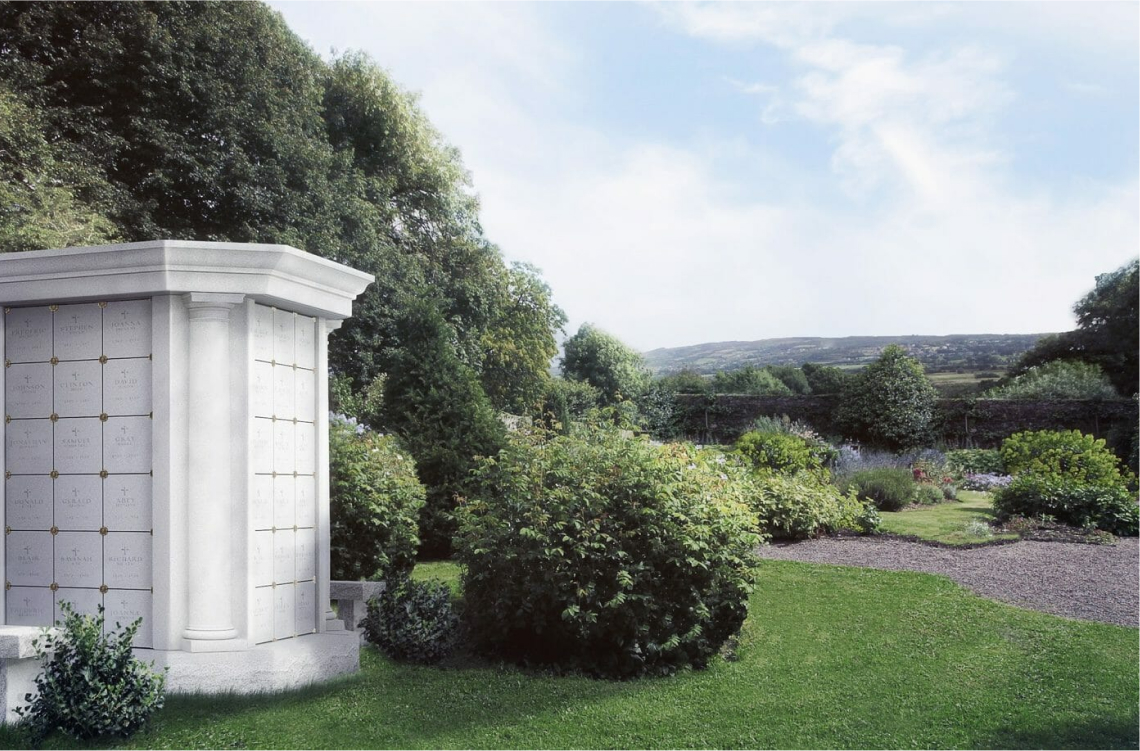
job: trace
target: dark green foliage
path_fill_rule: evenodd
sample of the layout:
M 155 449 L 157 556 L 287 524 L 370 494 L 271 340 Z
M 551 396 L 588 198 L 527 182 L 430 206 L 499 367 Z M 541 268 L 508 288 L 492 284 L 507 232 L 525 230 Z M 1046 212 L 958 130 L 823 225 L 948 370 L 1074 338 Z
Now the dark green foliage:
M 459 559 L 464 567 L 465 614 L 474 643 L 482 651 L 512 659 L 618 677 L 666 673 L 689 666 L 703 667 L 744 621 L 757 544 L 756 519 L 743 503 L 745 490 L 708 457 L 686 444 L 655 445 L 623 437 L 614 427 L 583 427 L 570 435 L 514 434 L 508 447 L 480 467 L 481 493 L 460 507 Z
M 659 381 L 653 381 L 635 401 L 638 412 L 636 419 L 638 427 L 648 433 L 654 438 L 660 440 L 668 440 L 678 438 L 681 434 L 679 423 L 680 414 L 676 399 L 676 393 L 670 390 Z
M 398 435 L 415 458 L 418 475 L 427 489 L 427 501 L 420 516 L 421 556 L 440 558 L 449 557 L 455 527 L 452 513 L 457 499 L 468 492 L 470 475 L 480 456 L 494 456 L 503 444 L 505 428 L 488 401 L 473 370 L 459 360 L 452 345 L 455 334 L 427 296 L 406 301 L 395 330 L 400 345 L 384 388 L 383 411 L 386 426 Z
M 854 377 L 853 373 L 834 366 L 824 366 L 811 363 L 804 363 L 801 370 L 813 394 L 840 394 L 850 383 Z
M 565 341 L 561 369 L 567 379 L 589 383 L 600 391 L 603 405 L 611 405 L 623 400 L 635 400 L 648 388 L 651 378 L 641 355 L 613 336 L 590 324 L 583 324 L 575 335 Z
M 1067 477 L 1026 473 L 1015 476 L 1009 485 L 995 491 L 993 504 L 998 517 L 1003 520 L 1015 516 L 1033 517 L 1047 515 L 1065 523 L 1080 527 L 1092 526 L 1115 534 L 1133 536 L 1137 535 L 1138 509 L 1136 495 L 1121 485 L 1090 484 Z
M 1050 479 L 1066 479 L 1087 484 L 1122 486 L 1134 479 L 1121 473 L 1120 460 L 1107 449 L 1105 441 L 1075 430 L 1067 431 L 1027 431 L 1015 434 L 1004 441 L 1000 451 L 1004 468 L 1010 475 L 1031 474 Z
M 1042 338 L 1030 351 L 1025 353 L 1009 374 L 1015 376 L 1053 360 L 1080 360 L 1098 365 L 1121 394 L 1132 395 L 1137 393 L 1140 368 L 1140 349 L 1137 345 L 1137 333 L 1140 322 L 1138 315 L 1138 299 L 1140 295 L 1140 261 L 1134 260 L 1114 271 L 1096 276 L 1095 288 L 1074 305 L 1078 326 L 1076 330 Z
M 789 365 L 767 365 L 764 369 L 787 387 L 791 393 L 802 395 L 813 393 L 811 387 L 804 373 L 800 368 Z
M 919 483 L 915 489 L 914 502 L 923 505 L 934 505 L 946 500 L 942 488 L 938 485 L 923 483 Z
M 589 383 L 556 377 L 552 377 L 546 383 L 546 388 L 540 417 L 543 425 L 551 429 L 557 424 L 564 433 L 569 430 L 572 423 L 583 418 L 589 412 L 599 406 L 601 399 L 600 391 Z
M 711 381 L 705 378 L 695 371 L 684 369 L 679 372 L 660 377 L 657 381 L 664 387 L 676 393 L 693 394 L 705 394 L 711 392 Z
M 767 369 L 759 369 L 752 366 L 746 366 L 739 369 L 726 372 L 722 371 L 715 374 L 712 385 L 712 390 L 719 394 L 743 394 L 776 396 L 793 394 L 792 390 Z
M 777 539 L 801 539 L 841 530 L 869 533 L 876 531 L 879 525 L 878 515 L 852 492 L 843 493 L 833 485 L 814 473 L 802 472 L 793 476 L 771 475 L 754 478 L 748 504 L 756 514 L 762 531 Z
M 1026 368 L 1023 372 L 1008 379 L 1000 385 L 985 392 L 984 399 L 1058 400 L 1070 399 L 1083 400 L 1095 400 L 1116 399 L 1120 396 L 1098 365 L 1076 360 L 1056 360 Z
M 1003 474 L 1005 471 L 1000 452 L 996 449 L 961 449 L 946 452 L 946 463 L 949 470 L 961 474 Z
M 807 442 L 796 436 L 784 433 L 750 431 L 741 436 L 734 445 L 734 450 L 742 456 L 757 470 L 773 472 L 780 474 L 793 474 L 800 471 L 820 468 L 820 461 L 812 452 Z
M 458 639 L 459 620 L 452 606 L 450 589 L 445 583 L 414 581 L 405 574 L 388 580 L 382 593 L 367 602 L 367 616 L 362 620 L 361 625 L 366 640 L 394 659 L 412 663 L 433 664 L 447 657 L 455 647 Z
M 925 376 L 922 365 L 896 344 L 885 348 L 878 360 L 862 370 L 844 392 L 836 417 L 846 436 L 872 445 L 894 450 L 910 449 L 924 445 L 928 438 L 935 405 L 935 391 Z
M 870 501 L 879 511 L 898 511 L 915 501 L 916 486 L 911 470 L 896 468 L 878 468 L 858 471 L 845 480 L 844 486 L 847 491 L 855 491 L 858 497 Z
M 164 705 L 165 674 L 157 674 L 132 654 L 132 642 L 142 622 L 139 618 L 124 628 L 119 625 L 104 635 L 104 610 L 101 604 L 95 617 L 77 614 L 70 603 L 62 602 L 60 608 L 64 618 L 56 633 L 49 631 L 35 641 L 37 657 L 44 661 L 44 671 L 35 679 L 36 693 L 23 697 L 31 704 L 15 708 L 36 745 L 56 729 L 81 741 L 106 736 L 128 737 L 144 726 L 151 715 Z
M 418 517 L 425 502 L 425 490 L 416 475 L 415 464 L 410 455 L 400 447 L 394 437 L 378 435 L 363 428 L 358 435 L 354 425 L 342 419 L 334 418 L 329 422 L 331 578 L 336 580 L 389 579 L 408 574 L 414 565 L 418 544 Z

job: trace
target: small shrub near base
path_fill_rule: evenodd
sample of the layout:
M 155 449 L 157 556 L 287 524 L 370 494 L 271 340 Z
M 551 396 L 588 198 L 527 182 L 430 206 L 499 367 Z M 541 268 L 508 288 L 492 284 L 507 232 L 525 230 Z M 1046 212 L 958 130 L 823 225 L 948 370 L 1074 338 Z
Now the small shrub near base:
M 846 489 L 855 491 L 859 497 L 871 501 L 879 511 L 898 511 L 915 501 L 916 487 L 911 470 L 898 468 L 884 468 L 856 471 L 846 482 Z
M 132 654 L 132 642 L 141 624 L 141 618 L 125 627 L 118 626 L 104 635 L 104 609 L 100 604 L 97 616 L 84 616 L 75 612 L 70 603 L 62 602 L 60 607 L 64 617 L 58 631 L 47 633 L 35 642 L 36 654 L 44 663 L 44 671 L 35 679 L 36 693 L 24 696 L 29 706 L 15 707 L 36 746 L 56 729 L 81 741 L 106 736 L 128 737 L 143 727 L 153 712 L 164 705 L 165 674 L 157 674 Z
M 394 659 L 409 662 L 430 664 L 440 661 L 449 655 L 457 643 L 458 619 L 452 606 L 450 590 L 445 584 L 415 581 L 406 576 L 389 582 L 384 592 L 370 600 L 367 605 L 367 615 L 361 623 L 366 640 Z

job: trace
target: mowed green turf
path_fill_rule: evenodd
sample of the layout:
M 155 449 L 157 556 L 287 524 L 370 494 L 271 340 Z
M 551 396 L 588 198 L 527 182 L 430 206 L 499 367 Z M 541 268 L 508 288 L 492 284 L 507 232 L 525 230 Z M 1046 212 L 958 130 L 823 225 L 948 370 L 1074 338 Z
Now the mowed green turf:
M 942 577 L 765 560 L 735 661 L 717 660 L 711 668 L 674 677 L 622 682 L 551 676 L 507 666 L 414 667 L 396 664 L 365 649 L 360 674 L 324 688 L 264 699 L 173 698 L 147 731 L 124 744 L 133 748 L 1077 748 L 1137 748 L 1138 650 L 1136 629 L 1062 619 L 983 600 Z M 9 729 L 0 741 L 19 742 Z M 67 747 L 57 736 L 48 746 Z
M 979 535 L 968 530 L 971 520 L 980 519 L 986 522 L 992 521 L 994 517 L 991 496 L 986 493 L 971 491 L 959 491 L 959 501 L 950 501 L 932 506 L 893 512 L 880 512 L 882 523 L 881 530 L 888 533 L 913 536 L 955 545 L 984 542 L 999 539 L 1015 539 L 1017 534 L 999 534 Z

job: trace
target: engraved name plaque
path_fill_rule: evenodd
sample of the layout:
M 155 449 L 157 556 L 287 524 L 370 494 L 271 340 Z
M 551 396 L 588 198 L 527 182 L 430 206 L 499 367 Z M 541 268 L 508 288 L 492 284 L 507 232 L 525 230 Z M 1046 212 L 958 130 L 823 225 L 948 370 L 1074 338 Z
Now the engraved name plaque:
M 149 475 L 124 475 L 111 475 L 103 481 L 103 503 L 104 523 L 111 531 L 149 531 L 152 527 L 152 482 Z
M 294 540 L 295 536 L 293 530 L 279 530 L 273 533 L 274 582 L 279 584 L 294 581 Z
M 33 588 L 13 586 L 7 593 L 6 602 L 6 623 L 10 625 L 39 626 L 50 626 L 53 622 L 54 609 L 53 594 L 46 586 Z
M 54 443 L 55 451 L 55 469 L 62 474 L 96 474 L 100 472 L 103 464 L 102 449 L 102 423 L 98 417 L 84 418 L 60 419 L 55 425 Z
M 103 354 L 110 358 L 147 358 L 151 353 L 151 304 L 149 300 L 109 302 L 103 312 Z
M 147 589 L 151 588 L 152 552 L 152 538 L 149 533 L 127 532 L 112 532 L 107 534 L 103 554 L 103 562 L 105 583 L 111 588 L 138 589 Z
M 61 530 L 97 530 L 103 523 L 102 481 L 98 475 L 60 475 L 55 482 L 54 504 L 55 510 L 55 525 Z
M 112 590 L 105 595 L 105 629 L 109 630 L 117 623 L 128 624 L 141 617 L 142 621 L 139 630 L 133 643 L 135 647 L 148 648 L 153 647 L 153 637 L 151 620 L 152 594 L 148 591 Z
M 275 368 L 267 362 L 254 361 L 252 364 L 251 405 L 254 416 L 268 418 L 274 415 L 273 397 L 274 391 L 273 372 Z
M 295 537 L 295 545 L 296 549 L 295 558 L 295 577 L 297 581 L 311 580 L 315 578 L 316 572 L 316 555 L 315 530 L 311 528 L 297 530 Z
M 53 525 L 53 486 L 51 478 L 47 476 L 25 476 L 15 475 L 7 480 L 5 488 L 6 510 L 5 523 L 13 529 L 28 530 L 47 530 Z
M 53 324 L 54 340 L 54 355 L 60 360 L 95 360 L 102 355 L 102 309 L 95 302 L 70 305 L 62 305 L 55 311 Z
M 5 358 L 14 363 L 25 362 L 48 362 L 52 356 L 52 312 L 47 306 L 31 308 L 14 308 L 6 316 Z
M 300 527 L 314 527 L 316 523 L 315 479 L 312 475 L 296 477 L 295 491 L 296 524 Z
M 5 433 L 7 470 L 15 474 L 48 474 L 53 468 L 52 441 L 53 425 L 48 419 L 36 420 L 14 420 L 8 425 Z
M 279 585 L 273 589 L 274 595 L 274 634 L 276 638 L 288 638 L 294 636 L 296 618 L 295 609 L 294 586 L 291 582 L 290 584 Z
M 273 526 L 280 528 L 292 528 L 295 523 L 295 482 L 292 476 L 280 476 L 273 478 L 274 496 Z
M 274 438 L 273 451 L 273 470 L 279 473 L 292 473 L 294 469 L 294 423 L 283 421 L 273 422 L 273 434 Z
M 274 533 L 270 531 L 255 531 L 253 535 L 251 554 L 252 575 L 254 586 L 267 586 L 274 583 Z
M 294 411 L 294 370 L 290 367 L 279 365 L 272 368 L 274 385 L 273 394 L 273 414 L 280 419 L 291 419 L 295 416 Z
M 109 361 L 103 368 L 103 412 L 114 416 L 137 415 L 148 415 L 152 410 L 151 361 L 144 358 L 130 358 Z
M 316 333 L 316 319 L 296 314 L 294 323 L 295 327 L 295 358 L 297 366 L 301 368 L 314 369 L 316 364 L 316 351 L 315 347 Z
M 102 367 L 98 361 L 64 362 L 54 368 L 54 386 L 55 412 L 62 417 L 98 417 L 102 410 Z
M 273 619 L 274 611 L 273 592 L 272 588 L 265 587 L 254 589 L 252 603 L 253 639 L 256 644 L 265 643 L 273 640 Z
M 273 453 L 273 429 L 274 423 L 264 418 L 253 418 L 250 434 L 250 453 L 253 472 L 258 473 L 268 474 L 274 471 Z
M 64 602 L 70 603 L 74 611 L 82 615 L 96 616 L 98 612 L 98 606 L 103 604 L 103 597 L 98 589 L 82 588 L 65 588 L 61 587 L 55 593 L 55 620 L 62 620 L 64 615 L 60 605 Z
M 46 587 L 53 582 L 53 536 L 48 531 L 14 531 L 6 536 L 6 577 L 13 585 L 36 586 Z
M 105 424 L 103 453 L 107 471 L 111 473 L 145 473 L 151 471 L 151 420 L 147 417 L 119 417 L 108 419 Z
M 279 364 L 294 365 L 294 314 L 284 310 L 273 309 L 274 351 L 273 359 Z
M 273 485 L 273 477 L 264 475 L 255 475 L 252 480 L 250 494 L 251 520 L 254 530 L 265 530 L 274 526 L 273 519 L 274 504 Z
M 102 562 L 103 554 L 102 536 L 97 532 L 59 532 L 55 541 L 55 581 L 62 587 L 75 587 L 98 588 L 103 582 Z
M 315 582 L 303 582 L 297 584 L 295 590 L 295 614 L 296 632 L 300 634 L 311 633 L 316 629 L 316 593 Z
M 273 320 L 273 310 L 267 306 L 259 305 L 254 305 L 253 312 L 253 323 L 252 346 L 254 359 L 265 362 L 273 361 L 273 345 L 274 341 Z
M 315 425 L 311 423 L 297 423 L 295 433 L 295 470 L 300 474 L 311 474 L 315 473 L 316 455 L 316 449 L 315 445 L 316 437 Z
M 309 422 L 313 422 L 315 418 L 316 403 L 315 392 L 315 372 L 300 369 L 295 372 L 295 413 L 298 420 Z
M 30 363 L 28 364 L 13 364 L 8 370 L 5 381 L 5 394 L 6 414 L 14 418 L 49 418 L 53 411 L 52 366 L 48 363 Z

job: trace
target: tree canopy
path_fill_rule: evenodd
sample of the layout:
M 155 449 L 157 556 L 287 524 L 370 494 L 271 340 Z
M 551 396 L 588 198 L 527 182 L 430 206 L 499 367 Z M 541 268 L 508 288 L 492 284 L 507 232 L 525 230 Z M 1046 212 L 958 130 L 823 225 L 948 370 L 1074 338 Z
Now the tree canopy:
M 926 377 L 921 363 L 909 356 L 900 345 L 888 345 L 878 359 L 858 373 L 845 390 L 837 414 L 837 420 L 847 436 L 892 450 L 913 448 L 922 445 L 927 438 L 936 397 L 933 387 Z
M 598 389 L 605 404 L 614 404 L 623 400 L 635 400 L 645 392 L 649 385 L 651 378 L 641 354 L 629 347 L 612 335 L 587 322 L 580 327 L 578 332 L 565 341 L 561 368 L 565 378 L 588 383 Z

